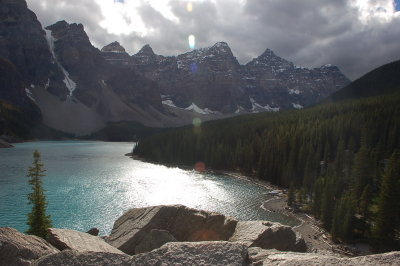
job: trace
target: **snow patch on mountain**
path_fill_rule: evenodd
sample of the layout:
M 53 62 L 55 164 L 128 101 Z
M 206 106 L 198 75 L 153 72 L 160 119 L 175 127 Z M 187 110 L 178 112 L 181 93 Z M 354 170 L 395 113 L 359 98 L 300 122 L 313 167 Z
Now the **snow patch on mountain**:
M 278 107 L 272 107 L 269 105 L 263 106 L 258 103 L 252 98 L 250 96 L 250 100 L 252 104 L 252 112 L 257 113 L 260 111 L 275 112 L 277 112 L 281 109 Z
M 302 105 L 294 103 L 292 103 L 293 108 L 298 109 L 303 109 L 304 107 Z
M 205 115 L 214 114 L 218 114 L 219 112 L 214 111 L 209 109 L 209 108 L 202 109 L 199 107 L 194 103 L 193 103 L 188 107 L 183 109 L 190 111 L 196 112 L 196 113 Z
M 33 95 L 31 91 L 27 88 L 25 88 L 26 96 L 32 100 L 32 101 L 36 101 L 33 97 Z
M 300 91 L 296 89 L 297 90 L 293 89 L 288 89 L 290 95 L 296 94 L 297 95 L 301 94 L 300 93 Z
M 52 57 L 54 61 L 59 67 L 63 73 L 64 74 L 64 78 L 63 82 L 64 82 L 69 91 L 69 96 L 71 97 L 73 94 L 73 92 L 76 88 L 76 84 L 69 76 L 69 74 L 61 64 L 58 60 L 55 54 L 54 49 L 54 44 L 56 40 L 52 35 L 50 30 L 45 29 L 46 35 L 46 37 Z
M 163 100 L 162 103 L 163 104 L 171 107 L 178 108 L 173 102 L 172 100 Z

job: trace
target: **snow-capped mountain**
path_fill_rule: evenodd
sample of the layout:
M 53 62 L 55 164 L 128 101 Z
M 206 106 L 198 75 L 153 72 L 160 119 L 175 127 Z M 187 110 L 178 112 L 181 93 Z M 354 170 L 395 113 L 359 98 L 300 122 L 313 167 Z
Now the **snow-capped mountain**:
M 337 67 L 328 65 L 314 69 L 300 68 L 276 55 L 268 49 L 261 55 L 245 65 L 240 65 L 226 42 L 219 42 L 210 47 L 193 50 L 177 56 L 167 56 L 157 55 L 149 45 L 145 45 L 138 53 L 130 56 L 118 42 L 114 42 L 99 50 L 92 45 L 82 25 L 60 21 L 44 29 L 32 11 L 28 9 L 25 0 L 7 0 L 0 9 L 0 59 L 1 75 L 0 100 L 26 109 L 28 113 L 40 110 L 43 122 L 46 126 L 65 132 L 82 135 L 99 130 L 109 122 L 128 121 L 136 121 L 151 127 L 177 126 L 191 123 L 194 117 L 200 117 L 204 121 L 245 113 L 258 112 L 271 112 L 291 108 L 301 108 L 312 104 L 350 83 Z
M 149 45 L 144 46 L 138 53 L 132 56 L 132 63 L 140 73 L 157 82 L 165 99 L 177 107 L 185 108 L 194 103 L 200 108 L 217 111 L 225 114 L 247 112 L 273 111 L 294 108 L 302 108 L 313 104 L 345 86 L 350 82 L 340 71 L 337 67 L 328 65 L 313 69 L 298 67 L 292 63 L 274 54 L 274 52 L 268 49 L 261 55 L 245 65 L 240 65 L 226 42 L 220 42 L 210 47 L 198 49 L 173 57 L 166 57 L 155 54 Z

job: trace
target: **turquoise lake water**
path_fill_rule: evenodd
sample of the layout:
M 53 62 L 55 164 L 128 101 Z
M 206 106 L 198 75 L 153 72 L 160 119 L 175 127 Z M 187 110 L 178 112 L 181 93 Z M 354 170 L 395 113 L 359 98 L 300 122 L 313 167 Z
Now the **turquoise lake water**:
M 49 141 L 16 144 L 14 148 L 8 149 L 0 149 L 0 227 L 7 226 L 13 227 L 21 231 L 26 231 L 26 215 L 30 210 L 26 195 L 31 191 L 26 175 L 28 167 L 32 164 L 32 154 L 35 149 L 40 150 L 47 175 L 42 178 L 48 203 L 48 212 L 51 216 L 54 227 L 86 231 L 93 227 L 99 228 L 101 234 L 109 234 L 116 219 L 130 208 L 166 204 L 182 204 L 190 207 L 219 212 L 243 220 L 271 220 L 294 226 L 296 222 L 280 214 L 267 212 L 261 208 L 262 202 L 270 198 L 266 189 L 250 182 L 224 175 L 216 174 L 201 174 L 197 172 L 162 166 L 131 159 L 123 155 L 132 150 L 133 143 L 121 143 L 78 141 Z

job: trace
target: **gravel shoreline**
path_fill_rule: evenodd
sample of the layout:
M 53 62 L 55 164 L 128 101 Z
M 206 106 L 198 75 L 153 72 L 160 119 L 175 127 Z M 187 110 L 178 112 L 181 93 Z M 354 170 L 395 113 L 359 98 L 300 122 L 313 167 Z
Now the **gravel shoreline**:
M 320 222 L 313 217 L 301 211 L 296 212 L 287 205 L 287 190 L 281 188 L 271 184 L 268 182 L 248 177 L 237 173 L 229 172 L 221 172 L 221 173 L 248 181 L 264 187 L 269 190 L 276 192 L 271 199 L 267 200 L 262 203 L 262 208 L 267 211 L 280 213 L 284 215 L 296 219 L 301 223 L 297 226 L 293 227 L 294 231 L 300 233 L 303 237 L 308 247 L 308 252 L 311 252 L 326 255 L 333 255 L 343 257 L 350 257 L 373 254 L 367 244 L 354 244 L 350 245 L 334 243 L 331 239 L 330 234 L 326 230 L 321 227 Z

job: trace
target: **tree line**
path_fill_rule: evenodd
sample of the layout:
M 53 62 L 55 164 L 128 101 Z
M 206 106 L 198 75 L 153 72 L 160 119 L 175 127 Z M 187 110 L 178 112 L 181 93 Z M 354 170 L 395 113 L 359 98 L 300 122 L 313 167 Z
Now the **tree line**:
M 299 206 L 319 219 L 335 240 L 368 239 L 377 249 L 391 250 L 400 248 L 400 104 L 400 92 L 390 95 L 345 101 L 334 103 L 328 103 L 299 111 L 295 110 L 274 114 L 268 113 L 241 116 L 225 120 L 208 122 L 198 126 L 189 126 L 149 137 L 140 140 L 133 153 L 146 159 L 161 163 L 181 165 L 193 165 L 198 162 L 204 162 L 207 168 L 239 171 L 244 174 L 258 178 L 286 188 L 291 188 L 291 203 Z

